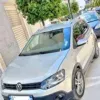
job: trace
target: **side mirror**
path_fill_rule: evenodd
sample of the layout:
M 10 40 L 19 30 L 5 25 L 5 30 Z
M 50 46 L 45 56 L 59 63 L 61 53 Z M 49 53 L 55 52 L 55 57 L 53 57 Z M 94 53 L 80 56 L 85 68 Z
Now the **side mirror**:
M 87 43 L 89 41 L 86 39 L 81 39 L 77 42 L 77 46 L 81 46 Z

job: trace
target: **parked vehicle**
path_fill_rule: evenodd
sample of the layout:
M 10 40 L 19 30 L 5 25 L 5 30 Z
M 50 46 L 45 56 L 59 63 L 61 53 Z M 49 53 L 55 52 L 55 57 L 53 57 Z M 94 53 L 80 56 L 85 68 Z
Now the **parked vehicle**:
M 96 11 L 89 11 L 87 12 L 82 14 L 80 17 L 86 21 L 93 29 L 97 37 L 100 37 L 100 18 Z
M 89 26 L 84 20 L 76 19 L 74 20 L 69 22 L 69 21 L 65 23 L 61 23 L 49 26 L 44 28 L 44 29 L 37 31 L 35 35 L 32 36 L 18 57 L 9 65 L 7 69 L 2 76 L 1 80 L 2 92 L 1 90 L 2 95 L 4 98 L 4 100 L 68 100 L 72 100 L 72 98 L 77 99 L 79 99 L 83 97 L 85 90 L 85 81 L 84 76 L 88 68 L 89 63 L 90 63 L 94 56 L 96 59 L 99 55 L 99 50 L 97 42 L 97 39 L 93 31 Z
M 100 17 L 100 7 L 96 7 L 92 9 L 95 10 L 99 15 Z

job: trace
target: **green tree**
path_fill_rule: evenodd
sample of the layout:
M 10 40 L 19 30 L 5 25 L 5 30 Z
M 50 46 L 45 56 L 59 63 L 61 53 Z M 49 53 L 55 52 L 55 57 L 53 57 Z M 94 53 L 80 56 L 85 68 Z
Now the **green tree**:
M 93 5 L 96 6 L 100 6 L 100 0 L 93 0 Z
M 91 4 L 87 4 L 85 7 L 86 9 L 94 7 L 93 3 L 89 3 Z
M 69 4 L 63 4 L 62 7 L 61 15 L 64 16 L 68 15 L 69 14 L 68 5 Z
M 74 14 L 78 12 L 79 11 L 79 7 L 78 3 L 74 1 L 74 2 L 71 3 L 71 10 L 73 14 L 74 12 Z
M 86 9 L 94 7 L 93 3 L 90 3 L 85 6 Z
M 62 2 L 61 0 L 16 0 L 16 2 L 18 6 L 19 11 L 21 11 L 23 15 L 27 20 L 29 24 L 34 24 L 39 21 L 42 21 L 43 25 L 45 25 L 44 22 L 45 20 L 50 19 L 58 18 L 67 14 L 68 13 L 67 8 Z

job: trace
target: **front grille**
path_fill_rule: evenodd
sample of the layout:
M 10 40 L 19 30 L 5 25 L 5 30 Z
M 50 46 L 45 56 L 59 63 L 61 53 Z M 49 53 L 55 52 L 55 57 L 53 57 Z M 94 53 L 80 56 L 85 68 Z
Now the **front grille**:
M 22 90 L 26 90 L 39 89 L 41 88 L 41 83 L 32 83 L 30 84 L 22 84 Z M 4 89 L 17 90 L 16 88 L 17 84 L 4 84 Z
M 11 84 L 13 85 L 8 84 L 4 84 L 4 89 L 11 89 L 16 90 L 16 85 Z

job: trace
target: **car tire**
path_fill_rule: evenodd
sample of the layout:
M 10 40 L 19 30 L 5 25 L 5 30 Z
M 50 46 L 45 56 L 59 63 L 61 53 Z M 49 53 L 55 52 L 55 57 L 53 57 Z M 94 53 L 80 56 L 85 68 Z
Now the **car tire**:
M 9 100 L 9 98 L 8 97 L 4 97 L 3 95 L 3 100 Z
M 3 100 L 10 100 L 8 98 L 4 98 Z
M 79 68 L 77 68 L 73 71 L 73 76 L 72 76 L 72 91 L 73 91 L 73 100 L 80 100 L 83 96 L 85 91 L 85 79 L 84 79 L 84 75 L 83 75 L 82 69 Z M 79 76 L 77 77 L 78 74 L 80 74 L 80 77 L 81 78 L 80 81 L 78 79 L 79 79 Z M 83 90 L 80 90 L 80 94 L 79 91 L 78 91 L 79 87 Z M 81 81 L 82 81 L 82 84 L 81 84 Z M 80 86 L 77 86 L 80 85 Z M 78 81 L 76 82 L 76 81 Z M 81 86 L 81 85 L 83 85 Z M 78 78 L 78 79 L 77 78 Z M 76 79 L 77 79 L 77 80 Z M 76 83 L 77 83 L 77 84 Z M 80 83 L 80 84 L 79 83 Z
M 94 58 L 98 58 L 99 56 L 99 50 L 98 43 L 96 41 L 95 47 L 95 51 Z
M 2 99 L 5 100 L 10 100 L 8 99 Z

